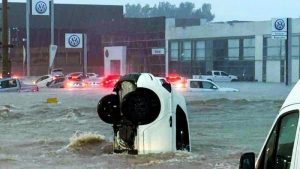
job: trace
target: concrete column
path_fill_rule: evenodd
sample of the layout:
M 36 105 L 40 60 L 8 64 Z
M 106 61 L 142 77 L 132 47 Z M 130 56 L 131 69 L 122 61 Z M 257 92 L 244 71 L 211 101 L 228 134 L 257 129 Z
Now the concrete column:
M 262 82 L 263 64 L 263 35 L 256 35 L 255 38 L 255 79 L 259 81 L 260 82 Z

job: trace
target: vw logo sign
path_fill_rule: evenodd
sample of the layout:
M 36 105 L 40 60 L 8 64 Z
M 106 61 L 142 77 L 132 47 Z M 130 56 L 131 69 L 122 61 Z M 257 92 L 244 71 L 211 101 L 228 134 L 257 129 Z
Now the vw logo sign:
M 40 14 L 44 14 L 47 10 L 47 4 L 45 2 L 41 1 L 40 1 L 36 3 L 35 8 L 36 12 Z
M 285 21 L 282 19 L 277 19 L 274 24 L 276 25 L 274 25 L 277 30 L 279 30 L 279 31 L 284 29 L 285 27 Z
M 80 39 L 79 36 L 75 35 L 71 35 L 68 40 L 69 45 L 73 47 L 77 47 L 80 43 Z

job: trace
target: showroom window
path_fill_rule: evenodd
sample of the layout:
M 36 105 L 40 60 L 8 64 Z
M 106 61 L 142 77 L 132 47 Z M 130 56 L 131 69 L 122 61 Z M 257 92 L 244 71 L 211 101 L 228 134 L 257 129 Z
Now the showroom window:
M 179 54 L 178 49 L 179 49 L 178 46 L 178 42 L 171 42 L 171 46 L 170 44 L 171 48 L 171 50 L 170 59 L 172 61 L 178 61 L 178 52 Z

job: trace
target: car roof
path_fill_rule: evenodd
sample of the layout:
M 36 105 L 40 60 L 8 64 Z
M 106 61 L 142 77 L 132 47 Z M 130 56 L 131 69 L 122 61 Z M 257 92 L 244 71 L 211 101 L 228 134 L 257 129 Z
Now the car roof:
M 300 94 L 299 96 L 300 90 L 300 79 L 295 85 L 291 91 L 290 92 L 286 99 L 281 108 L 282 109 L 286 107 L 291 105 L 300 104 Z

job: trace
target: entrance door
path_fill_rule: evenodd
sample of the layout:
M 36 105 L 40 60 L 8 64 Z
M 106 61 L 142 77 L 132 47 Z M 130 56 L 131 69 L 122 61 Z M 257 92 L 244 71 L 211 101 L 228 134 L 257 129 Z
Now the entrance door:
M 120 75 L 121 71 L 120 73 L 120 64 L 121 66 L 120 60 L 111 60 L 110 63 L 110 71 L 111 69 L 110 73 L 113 74 Z

